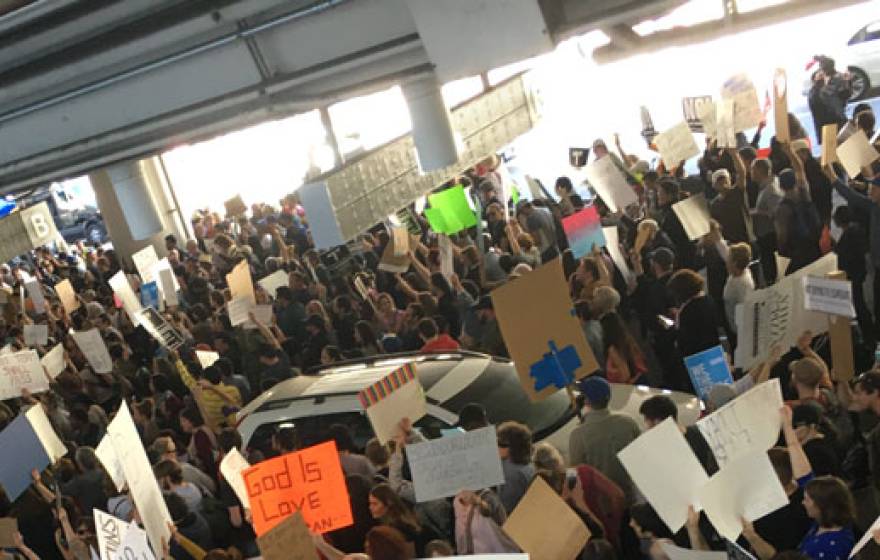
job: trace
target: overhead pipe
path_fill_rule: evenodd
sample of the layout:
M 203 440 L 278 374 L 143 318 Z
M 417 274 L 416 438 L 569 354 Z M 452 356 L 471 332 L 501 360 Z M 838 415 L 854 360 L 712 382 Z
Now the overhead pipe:
M 220 37 L 206 41 L 160 59 L 142 64 L 130 69 L 85 85 L 70 91 L 0 114 L 0 124 L 108 87 L 125 80 L 139 76 L 166 66 L 207 52 L 240 40 L 244 40 L 279 26 L 327 11 L 351 0 L 324 0 L 303 8 L 276 16 L 260 24 L 238 30 Z

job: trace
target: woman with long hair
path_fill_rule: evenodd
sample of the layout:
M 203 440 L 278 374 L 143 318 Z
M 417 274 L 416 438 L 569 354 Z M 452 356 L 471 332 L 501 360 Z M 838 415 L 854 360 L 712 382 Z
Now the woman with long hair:
M 374 519 L 378 520 L 381 524 L 398 530 L 414 548 L 417 557 L 423 557 L 425 545 L 437 536 L 421 525 L 415 513 L 388 484 L 379 484 L 371 490 L 369 500 L 369 508 Z
M 643 353 L 621 317 L 616 310 L 604 315 L 600 320 L 602 331 L 606 360 L 605 369 L 608 382 L 615 383 L 635 384 L 648 370 Z

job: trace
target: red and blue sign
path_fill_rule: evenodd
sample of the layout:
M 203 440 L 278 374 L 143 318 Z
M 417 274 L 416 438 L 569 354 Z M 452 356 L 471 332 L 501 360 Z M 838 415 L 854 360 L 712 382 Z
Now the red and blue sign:
M 562 219 L 562 224 L 571 249 L 575 259 L 579 259 L 591 253 L 593 245 L 597 247 L 605 247 L 606 241 L 602 229 L 598 209 L 594 206 L 589 206 L 578 212 Z

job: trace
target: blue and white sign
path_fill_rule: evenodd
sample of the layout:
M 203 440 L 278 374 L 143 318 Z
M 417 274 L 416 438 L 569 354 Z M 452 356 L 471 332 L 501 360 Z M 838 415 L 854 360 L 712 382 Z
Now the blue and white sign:
M 699 398 L 705 401 L 711 388 L 715 385 L 723 383 L 732 384 L 733 378 L 722 348 L 720 345 L 684 358 L 684 361 L 693 385 Z

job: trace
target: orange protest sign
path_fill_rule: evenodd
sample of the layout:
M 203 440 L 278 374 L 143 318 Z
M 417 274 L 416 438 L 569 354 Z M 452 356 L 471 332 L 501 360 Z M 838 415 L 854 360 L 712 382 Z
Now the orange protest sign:
M 300 510 L 306 523 L 312 532 L 323 533 L 351 525 L 353 521 L 348 493 L 335 442 L 330 441 L 299 451 L 264 461 L 241 472 L 250 502 L 253 528 L 258 536 L 265 534 L 286 517 Z

